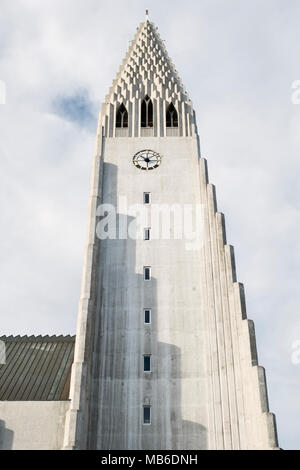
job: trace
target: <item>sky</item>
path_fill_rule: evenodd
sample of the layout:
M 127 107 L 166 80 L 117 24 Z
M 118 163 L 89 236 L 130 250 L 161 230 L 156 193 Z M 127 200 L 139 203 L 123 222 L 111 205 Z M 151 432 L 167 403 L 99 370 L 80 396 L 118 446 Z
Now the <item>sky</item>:
M 146 1 L 56 0 L 0 0 L 0 98 L 5 83 L 5 103 L 0 105 L 0 217 L 1 235 L 0 264 L 1 334 L 75 334 L 86 229 L 90 176 L 97 124 L 97 114 L 139 24 L 145 18 L 145 9 L 149 8 L 150 20 L 154 21 L 194 105 L 200 135 L 202 154 L 208 161 L 210 181 L 216 185 L 219 211 L 225 213 L 228 242 L 235 247 L 238 280 L 245 284 L 248 317 L 255 322 L 260 365 L 266 367 L 270 410 L 276 414 L 280 446 L 284 449 L 300 449 L 300 354 L 295 354 L 300 347 L 300 197 L 300 105 L 293 100 L 293 83 L 300 79 L 300 0 L 185 0 Z

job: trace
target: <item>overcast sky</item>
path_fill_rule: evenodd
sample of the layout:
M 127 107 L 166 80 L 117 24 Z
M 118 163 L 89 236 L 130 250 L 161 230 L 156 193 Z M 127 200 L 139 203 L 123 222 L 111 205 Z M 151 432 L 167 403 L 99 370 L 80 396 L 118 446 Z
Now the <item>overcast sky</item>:
M 292 343 L 300 339 L 300 200 L 299 196 L 300 146 L 300 105 L 292 104 L 292 83 L 300 78 L 300 0 L 151 0 L 104 1 L 100 0 L 0 0 L 0 78 L 6 85 L 6 104 L 0 104 L 0 157 L 1 235 L 0 268 L 1 334 L 74 334 L 80 289 L 82 262 L 86 229 L 89 182 L 97 121 L 97 113 L 139 24 L 144 18 L 146 8 L 150 9 L 150 20 L 155 22 L 195 107 L 203 154 L 208 160 L 210 181 L 216 184 L 219 210 L 225 213 L 228 243 L 235 246 L 238 279 L 245 284 L 248 317 L 255 321 L 260 364 L 266 367 L 271 411 L 276 413 L 281 448 L 300 448 L 300 364 L 292 364 Z

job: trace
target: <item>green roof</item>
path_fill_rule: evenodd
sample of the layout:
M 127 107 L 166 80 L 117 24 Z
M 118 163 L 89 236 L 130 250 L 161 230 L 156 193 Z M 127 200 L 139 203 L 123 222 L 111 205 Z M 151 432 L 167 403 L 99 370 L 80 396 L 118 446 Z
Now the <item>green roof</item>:
M 75 336 L 15 336 L 1 336 L 0 341 L 5 342 L 6 363 L 0 366 L 0 401 L 53 401 L 68 400 L 69 395 L 71 368 L 73 361 L 74 352 Z

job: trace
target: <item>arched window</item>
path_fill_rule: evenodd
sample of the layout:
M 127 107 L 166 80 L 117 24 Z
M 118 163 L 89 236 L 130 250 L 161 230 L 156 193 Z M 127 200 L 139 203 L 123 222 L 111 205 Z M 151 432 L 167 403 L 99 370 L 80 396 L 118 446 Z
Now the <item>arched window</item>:
M 171 102 L 167 109 L 166 114 L 166 126 L 169 127 L 178 127 L 178 115 L 176 110 L 172 102 Z
M 141 107 L 141 127 L 153 127 L 153 105 L 151 100 L 149 96 L 147 95 L 146 95 L 142 102 Z
M 128 126 L 128 113 L 123 103 L 119 106 L 119 107 L 117 111 L 116 118 L 116 127 L 119 128 L 127 128 Z

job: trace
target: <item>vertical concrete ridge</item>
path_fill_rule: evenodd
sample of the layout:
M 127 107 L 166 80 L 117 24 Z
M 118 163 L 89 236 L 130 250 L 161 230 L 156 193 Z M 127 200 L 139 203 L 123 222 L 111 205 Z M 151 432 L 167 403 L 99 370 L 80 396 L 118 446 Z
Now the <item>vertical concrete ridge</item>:
M 209 183 L 208 172 L 207 160 L 205 158 L 201 157 L 199 159 L 199 167 L 200 183 L 200 187 L 206 186 Z M 203 196 L 202 194 L 202 198 L 203 200 Z
M 86 246 L 84 258 L 81 291 L 81 296 L 78 308 L 77 326 L 74 357 L 74 362 L 72 366 L 70 389 L 70 398 L 71 402 L 69 411 L 67 411 L 64 438 L 64 449 L 87 449 L 88 427 L 91 385 L 90 381 L 94 340 L 95 305 L 95 301 L 97 294 L 98 271 L 96 267 L 98 256 L 98 248 L 99 244 L 96 235 L 96 214 L 97 208 L 101 200 L 101 194 L 103 166 L 103 154 L 104 144 L 102 128 L 103 115 L 100 111 L 98 125 L 98 133 L 96 137 L 95 147 L 91 177 L 91 185 L 89 202 L 88 207 L 88 217 L 86 241 Z
M 261 366 L 256 366 L 259 387 L 261 408 L 262 412 L 265 416 L 266 426 L 267 424 L 268 438 L 269 444 L 271 448 L 279 448 L 278 439 L 278 435 L 277 431 L 276 418 L 274 414 L 269 412 L 269 404 L 268 397 L 267 382 L 265 368 Z
M 215 310 L 215 299 L 213 281 L 214 276 L 213 271 L 211 235 L 210 221 L 211 219 L 209 205 L 207 169 L 207 161 L 203 159 L 199 161 L 202 168 L 202 176 L 200 183 L 202 202 L 204 209 L 204 227 L 205 235 L 204 254 L 205 280 L 204 291 L 206 296 L 207 308 L 207 323 L 208 335 L 210 347 L 208 351 L 210 352 L 209 375 L 211 382 L 211 401 L 209 404 L 209 409 L 213 417 L 213 427 L 210 428 L 209 436 L 211 449 L 224 449 L 223 428 L 223 420 L 221 400 L 221 387 L 219 371 L 219 356 L 217 336 L 216 334 L 217 328 Z M 215 211 L 215 206 L 213 201 L 213 214 Z
M 215 331 L 217 346 L 217 357 L 218 365 L 215 370 L 216 378 L 220 385 L 220 395 L 222 420 L 220 433 L 222 433 L 223 441 L 221 449 L 232 449 L 231 423 L 230 416 L 229 395 L 226 356 L 226 344 L 224 326 L 223 310 L 224 306 L 222 302 L 220 259 L 218 248 L 218 238 L 216 216 L 217 206 L 215 186 L 211 184 L 207 184 L 207 199 L 209 219 L 209 235 L 211 251 L 212 269 L 212 288 L 214 300 L 214 308 L 212 313 L 215 318 Z
M 234 287 L 237 311 L 240 316 L 241 319 L 247 319 L 246 305 L 245 296 L 244 286 L 242 283 L 238 282 L 234 282 Z
M 274 413 L 268 412 L 265 415 L 266 424 L 268 432 L 268 437 L 270 448 L 274 450 L 280 450 L 279 445 L 278 434 L 277 430 L 276 417 Z
M 211 210 L 211 216 L 214 217 L 216 212 L 217 212 L 217 205 L 216 188 L 214 184 L 209 183 L 207 186 L 208 203 Z
M 221 241 L 223 246 L 223 250 L 227 242 L 226 239 L 226 231 L 225 222 L 225 218 L 224 214 L 220 212 L 216 212 L 216 217 L 219 231 L 220 237 L 221 235 Z
M 216 187 L 208 182 L 207 161 L 200 157 L 199 162 L 200 183 L 202 187 L 201 198 L 208 215 L 205 219 L 208 228 L 205 243 L 206 282 L 208 291 L 207 306 L 209 313 L 214 319 L 213 323 L 208 320 L 210 330 L 210 342 L 212 346 L 216 340 L 218 360 L 211 361 L 211 368 L 213 380 L 213 396 L 216 401 L 216 384 L 219 383 L 223 432 L 225 437 L 224 448 L 243 449 L 276 449 L 278 444 L 275 417 L 269 410 L 267 398 L 267 389 L 264 369 L 258 365 L 258 360 L 254 322 L 247 319 L 244 284 L 237 282 L 234 248 L 227 244 L 226 235 L 225 218 L 223 214 L 217 211 Z M 216 421 L 216 433 L 221 422 Z M 216 447 L 221 448 L 220 441 L 216 441 Z
M 253 321 L 248 319 L 249 320 L 245 320 L 248 324 L 248 331 L 249 333 L 250 345 L 251 361 L 253 366 L 257 366 L 258 364 L 258 358 L 256 341 L 255 330 L 255 326 Z
M 259 384 L 260 396 L 261 408 L 263 413 L 265 413 L 269 412 L 269 405 L 267 392 L 267 388 L 266 377 L 265 368 L 257 365 L 256 367 Z
M 225 251 L 226 238 L 224 214 L 216 212 L 216 223 L 218 247 L 219 265 L 219 270 L 221 290 L 222 308 L 225 349 L 226 369 L 229 406 L 230 425 L 231 435 L 231 442 L 227 448 L 238 450 L 240 447 L 240 442 L 237 407 L 236 386 L 235 369 L 233 353 L 233 344 L 232 331 L 230 319 L 230 315 L 229 294 L 228 290 L 226 266 Z
M 203 261 L 201 264 L 201 273 L 200 284 L 201 282 L 204 304 L 204 308 L 205 322 L 207 331 L 206 340 L 206 349 L 207 353 L 206 357 L 207 377 L 208 377 L 207 384 L 208 402 L 207 406 L 208 418 L 208 444 L 210 449 L 216 449 L 222 445 L 223 441 L 220 437 L 219 424 L 221 420 L 221 415 L 219 382 L 214 371 L 218 366 L 217 359 L 217 347 L 214 333 L 215 329 L 215 320 L 212 314 L 214 307 L 214 301 L 211 286 L 212 275 L 211 256 L 209 225 L 209 220 L 207 200 L 207 186 L 208 182 L 207 161 L 203 158 L 199 158 L 199 165 L 200 199 L 203 207 L 204 229 L 204 234 Z
M 234 247 L 231 245 L 226 244 L 224 248 L 225 250 L 226 262 L 229 275 L 230 275 L 231 281 L 233 283 L 237 281 L 236 271 L 235 258 L 234 251 Z
M 235 392 L 238 417 L 238 429 L 240 449 L 246 448 L 247 439 L 246 432 L 246 419 L 245 417 L 246 413 L 245 409 L 242 377 L 241 350 L 239 340 L 239 334 L 238 319 L 236 313 L 235 294 L 233 281 L 235 280 L 235 266 L 234 255 L 232 246 L 227 245 L 224 247 L 227 281 L 228 290 L 229 314 L 230 319 L 234 369 L 235 383 L 236 388 Z

